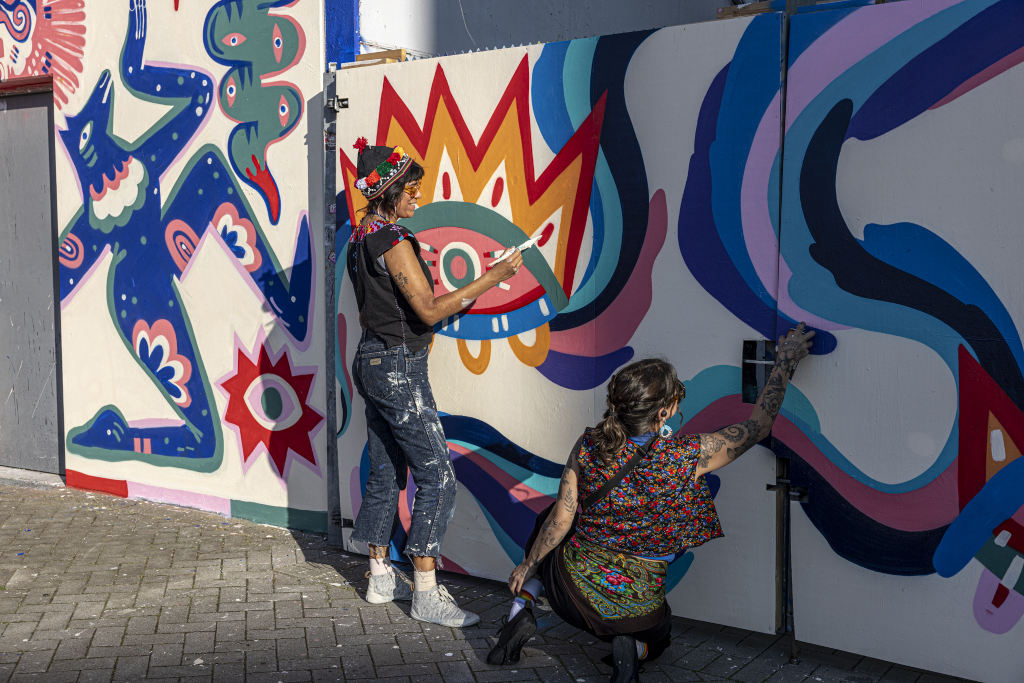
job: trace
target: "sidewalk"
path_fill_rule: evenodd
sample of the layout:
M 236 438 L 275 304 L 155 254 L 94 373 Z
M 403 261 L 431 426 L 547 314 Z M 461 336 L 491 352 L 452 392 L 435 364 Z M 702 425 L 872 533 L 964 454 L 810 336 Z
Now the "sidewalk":
M 482 614 L 481 625 L 461 630 L 423 624 L 408 618 L 408 603 L 371 606 L 363 601 L 365 558 L 330 549 L 324 538 L 220 517 L 209 513 L 63 488 L 38 481 L 0 481 L 0 680 L 81 681 L 142 680 L 179 681 L 497 681 L 532 680 L 576 682 L 607 681 L 610 670 L 599 661 L 609 648 L 545 612 L 540 612 L 538 636 L 524 649 L 521 664 L 505 668 L 488 666 L 484 660 L 508 605 L 507 588 L 495 582 L 445 574 L 443 580 L 462 605 Z M 657 662 L 649 664 L 640 680 L 647 681 L 915 681 L 919 683 L 951 683 L 958 680 L 837 651 L 801 645 L 799 663 L 789 663 L 789 640 L 677 618 L 672 648 Z

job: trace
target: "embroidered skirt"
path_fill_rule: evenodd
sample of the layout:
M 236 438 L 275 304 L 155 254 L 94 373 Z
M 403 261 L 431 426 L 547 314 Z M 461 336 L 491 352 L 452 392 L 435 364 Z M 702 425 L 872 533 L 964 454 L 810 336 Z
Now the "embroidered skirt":
M 560 586 L 567 594 L 590 631 L 599 636 L 637 633 L 654 627 L 666 618 L 665 585 L 668 562 L 661 560 L 649 560 L 598 546 L 575 534 L 560 546 L 554 568 Z

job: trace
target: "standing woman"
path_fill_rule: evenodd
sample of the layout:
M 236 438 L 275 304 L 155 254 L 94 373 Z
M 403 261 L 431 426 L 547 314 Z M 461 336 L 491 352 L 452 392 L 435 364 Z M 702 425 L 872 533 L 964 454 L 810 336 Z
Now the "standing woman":
M 814 332 L 805 330 L 803 322 L 779 341 L 776 364 L 748 420 L 712 432 L 665 438 L 658 436 L 668 419 L 674 415 L 685 392 L 671 364 L 657 359 L 640 360 L 619 370 L 609 381 L 604 420 L 580 437 L 564 469 L 556 503 L 527 543 L 525 560 L 514 569 L 507 583 L 515 597 L 510 615 L 487 659 L 490 664 L 513 664 L 519 661 L 521 649 L 537 629 L 531 606 L 542 589 L 553 609 L 564 621 L 612 643 L 613 681 L 636 681 L 640 660 L 657 658 L 670 644 L 671 612 L 665 600 L 665 580 L 668 563 L 679 553 L 723 534 L 703 475 L 730 463 L 769 434 L 796 366 L 808 353 Z
M 368 542 L 370 571 L 366 600 L 374 604 L 412 598 L 410 616 L 419 620 L 451 627 L 471 626 L 479 621 L 479 615 L 460 609 L 448 591 L 436 582 L 435 570 L 446 528 L 454 513 L 456 482 L 446 441 L 429 384 L 427 362 L 435 324 L 463 310 L 488 289 L 513 276 L 523 264 L 518 250 L 468 285 L 436 298 L 429 269 L 420 255 L 420 246 L 414 235 L 395 221 L 415 215 L 424 169 L 399 147 L 369 146 L 363 137 L 354 145 L 358 153 L 356 186 L 368 201 L 361 223 L 353 229 L 348 246 L 347 267 L 353 282 L 363 331 L 352 367 L 355 386 L 365 401 L 370 469 L 365 494 L 354 524 L 352 541 Z M 413 586 L 388 563 L 388 549 L 396 518 L 399 495 L 409 470 L 417 487 L 405 554 L 411 557 L 415 572 Z

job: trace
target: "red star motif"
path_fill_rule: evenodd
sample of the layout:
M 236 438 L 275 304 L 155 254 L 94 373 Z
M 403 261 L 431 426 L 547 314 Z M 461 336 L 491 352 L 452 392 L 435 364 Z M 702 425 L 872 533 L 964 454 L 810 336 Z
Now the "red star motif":
M 265 451 L 274 465 L 279 476 L 286 478 L 289 456 L 303 458 L 319 473 L 312 442 L 312 434 L 323 421 L 323 416 L 306 402 L 316 373 L 296 373 L 284 348 L 273 361 L 265 343 L 257 342 L 259 352 L 254 347 L 251 357 L 239 343 L 237 349 L 236 372 L 218 383 L 229 399 L 224 419 L 238 431 L 242 446 L 243 462 L 247 467 L 251 459 Z

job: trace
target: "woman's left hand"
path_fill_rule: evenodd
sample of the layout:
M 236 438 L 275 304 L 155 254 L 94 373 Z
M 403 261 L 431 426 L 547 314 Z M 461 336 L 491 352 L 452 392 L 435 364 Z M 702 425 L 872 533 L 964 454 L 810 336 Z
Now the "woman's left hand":
M 535 566 L 529 566 L 524 562 L 516 567 L 511 574 L 508 581 L 509 587 L 513 595 L 517 595 L 524 584 L 535 575 L 537 570 Z

